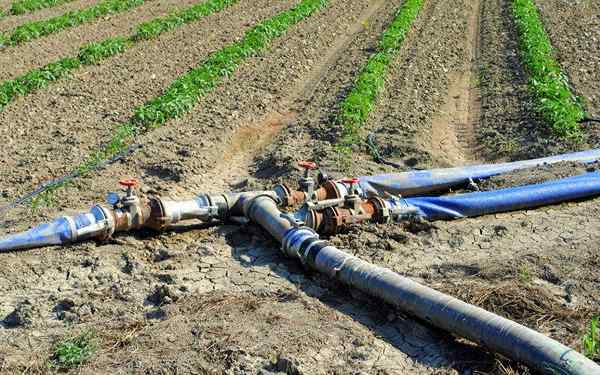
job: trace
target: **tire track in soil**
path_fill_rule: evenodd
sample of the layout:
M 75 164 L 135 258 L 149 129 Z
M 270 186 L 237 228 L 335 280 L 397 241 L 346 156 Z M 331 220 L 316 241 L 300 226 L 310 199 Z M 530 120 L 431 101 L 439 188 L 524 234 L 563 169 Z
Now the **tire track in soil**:
M 8 15 L 0 19 L 0 32 L 7 32 L 26 22 L 43 20 L 61 15 L 70 11 L 79 10 L 100 2 L 100 0 L 88 1 L 90 0 L 78 0 L 59 5 L 54 7 L 40 9 L 38 10 L 20 15 Z M 14 0 L 10 0 L 9 4 L 0 7 L 8 11 L 13 1 Z
M 445 101 L 432 121 L 431 147 L 433 156 L 443 165 L 454 166 L 477 163 L 481 160 L 480 156 L 481 147 L 478 143 L 476 134 L 481 115 L 481 95 L 478 85 L 478 63 L 480 55 L 480 34 L 481 0 L 474 0 L 471 4 L 468 17 L 468 33 L 466 37 L 466 43 L 465 66 L 459 71 L 452 71 L 448 73 L 449 88 Z
M 149 0 L 148 2 L 122 13 L 107 16 L 40 38 L 15 46 L 9 46 L 0 51 L 0 80 L 14 79 L 32 69 L 41 67 L 64 57 L 76 55 L 81 47 L 86 44 L 103 40 L 110 37 L 125 35 L 129 35 L 133 26 L 170 13 L 175 10 L 195 4 L 200 0 Z M 97 4 L 98 0 L 86 0 L 80 4 L 81 8 Z

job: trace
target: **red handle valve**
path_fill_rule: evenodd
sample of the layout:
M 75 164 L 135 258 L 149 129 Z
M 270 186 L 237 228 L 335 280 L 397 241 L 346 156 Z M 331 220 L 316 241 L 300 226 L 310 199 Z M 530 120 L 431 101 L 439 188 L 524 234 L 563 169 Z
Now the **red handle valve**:
M 341 180 L 344 183 L 354 185 L 359 183 L 359 178 L 346 178 Z
M 309 161 L 299 161 L 298 164 L 299 167 L 309 170 L 314 170 L 318 168 L 317 164 L 313 162 Z
M 348 198 L 351 196 L 355 196 L 356 194 L 356 186 L 359 182 L 359 178 L 346 178 L 341 180 L 343 183 L 351 185 L 348 192 L 349 194 Z
M 136 179 L 132 178 L 127 178 L 129 179 L 123 179 L 119 181 L 119 183 L 120 185 L 128 188 L 132 188 L 138 185 L 138 181 Z

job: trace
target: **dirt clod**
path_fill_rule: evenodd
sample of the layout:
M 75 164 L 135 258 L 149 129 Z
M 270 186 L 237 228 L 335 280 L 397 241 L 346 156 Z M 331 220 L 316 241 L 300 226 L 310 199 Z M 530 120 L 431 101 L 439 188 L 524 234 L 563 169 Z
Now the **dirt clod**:
M 6 327 L 11 328 L 31 326 L 33 323 L 35 314 L 33 305 L 29 300 L 25 300 L 18 303 L 14 310 L 10 313 L 3 319 L 3 323 Z

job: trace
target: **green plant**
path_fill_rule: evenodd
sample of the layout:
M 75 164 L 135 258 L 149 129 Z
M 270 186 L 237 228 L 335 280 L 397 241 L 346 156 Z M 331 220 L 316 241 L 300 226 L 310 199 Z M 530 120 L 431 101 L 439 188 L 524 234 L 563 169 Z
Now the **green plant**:
M 532 0 L 514 0 L 512 9 L 520 40 L 520 53 L 529 76 L 528 83 L 529 88 L 536 102 L 536 110 L 547 125 L 558 135 L 568 138 L 577 139 L 582 135 L 578 122 L 584 118 L 585 114 L 580 99 L 571 92 L 566 75 L 562 71 L 560 66 L 554 57 L 554 51 L 550 40 L 544 29 L 537 7 Z
M 129 37 L 119 37 L 109 38 L 99 42 L 91 43 L 80 48 L 77 57 L 63 59 L 40 68 L 32 70 L 18 78 L 0 83 L 0 110 L 18 96 L 25 96 L 65 76 L 71 71 L 78 68 L 82 65 L 98 64 L 106 58 L 122 53 L 141 39 L 137 32 Z M 219 11 L 239 0 L 208 0 L 208 1 L 195 5 L 182 11 L 173 12 L 172 15 L 185 14 L 184 18 L 186 23 L 197 20 L 214 12 Z M 164 27 L 150 35 L 146 35 L 146 39 L 156 37 L 161 33 L 181 25 L 178 24 L 170 28 Z M 159 23 L 172 16 L 156 19 Z
M 73 337 L 68 337 L 59 342 L 54 348 L 52 357 L 50 359 L 50 366 L 55 368 L 66 369 L 79 365 L 83 363 L 93 356 L 96 350 L 93 340 L 94 340 L 95 334 L 93 331 L 89 330 Z
M 533 276 L 531 271 L 528 265 L 526 264 L 522 264 L 519 269 L 518 272 L 518 276 L 521 282 L 525 283 L 529 283 L 532 280 Z
M 74 0 L 18 0 L 11 3 L 10 13 L 15 15 L 19 15 L 35 11 L 40 9 L 53 7 L 73 1 Z
M 393 21 L 382 35 L 377 52 L 372 55 L 362 69 L 351 91 L 341 104 L 337 122 L 342 126 L 342 133 L 340 142 L 342 146 L 350 146 L 359 142 L 359 129 L 367 119 L 375 104 L 376 99 L 384 87 L 386 77 L 390 64 L 402 45 L 408 32 L 422 7 L 424 0 L 406 0 Z
M 116 131 L 108 143 L 77 168 L 78 176 L 88 173 L 104 161 L 117 155 L 128 147 L 135 136 L 163 125 L 169 120 L 180 116 L 189 111 L 195 106 L 199 99 L 207 94 L 236 70 L 239 65 L 249 58 L 258 54 L 269 46 L 270 42 L 284 34 L 290 27 L 308 17 L 328 4 L 328 0 L 303 0 L 294 7 L 258 24 L 246 32 L 244 38 L 212 54 L 201 64 L 175 80 L 166 91 L 135 110 L 134 114 L 130 121 L 117 127 Z M 69 183 L 73 179 L 68 179 L 48 187 L 44 200 L 49 199 L 55 191 Z
M 56 62 L 49 64 L 44 67 L 30 71 L 22 76 L 12 80 L 5 81 L 0 84 L 0 110 L 18 96 L 23 96 L 35 91 L 48 85 L 49 82 L 57 80 L 67 75 L 70 71 L 79 67 L 81 63 L 78 58 L 65 58 Z
M 131 42 L 127 38 L 119 37 L 110 38 L 100 42 L 88 44 L 80 49 L 78 56 L 80 63 L 86 65 L 97 64 L 101 61 L 107 58 L 124 52 Z
M 164 124 L 167 120 L 175 118 L 188 111 L 194 106 L 199 98 L 209 92 L 223 79 L 231 75 L 242 62 L 248 58 L 255 55 L 268 46 L 269 42 L 283 34 L 289 27 L 305 18 L 326 4 L 327 0 L 304 0 L 295 7 L 259 24 L 248 31 L 242 40 L 218 51 L 207 58 L 204 63 L 179 78 L 168 88 L 164 94 L 151 100 L 136 110 L 132 120 L 133 124 L 141 130 L 154 128 Z
M 590 323 L 589 329 L 583 338 L 583 343 L 584 353 L 587 357 L 591 359 L 596 360 L 600 359 L 600 315 L 596 315 L 598 316 L 593 317 Z
M 80 10 L 69 12 L 59 16 L 44 20 L 27 22 L 17 27 L 9 33 L 7 37 L 10 44 L 15 45 L 57 32 L 67 28 L 73 27 L 110 14 L 120 13 L 143 4 L 146 0 L 105 0 L 96 5 Z
M 189 23 L 211 14 L 217 12 L 238 2 L 238 0 L 213 0 L 198 4 L 186 9 L 172 13 L 165 17 L 152 20 L 138 25 L 134 33 L 133 39 L 144 40 L 153 38 L 165 32 L 175 28 L 181 25 Z

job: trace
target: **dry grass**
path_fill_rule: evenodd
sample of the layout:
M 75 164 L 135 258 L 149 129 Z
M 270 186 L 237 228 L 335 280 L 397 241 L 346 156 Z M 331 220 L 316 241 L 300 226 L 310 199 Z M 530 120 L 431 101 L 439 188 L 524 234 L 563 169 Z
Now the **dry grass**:
M 508 281 L 504 281 L 494 284 L 487 280 L 472 279 L 467 281 L 462 280 L 454 284 L 448 284 L 440 287 L 450 294 L 469 303 L 479 306 L 485 309 L 548 335 L 568 345 L 579 349 L 581 345 L 580 338 L 586 323 L 594 313 L 591 309 L 581 307 L 575 308 L 566 306 L 564 300 L 554 295 L 543 287 L 531 284 L 518 279 Z

